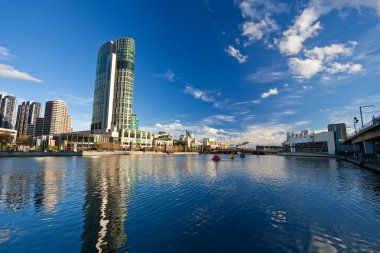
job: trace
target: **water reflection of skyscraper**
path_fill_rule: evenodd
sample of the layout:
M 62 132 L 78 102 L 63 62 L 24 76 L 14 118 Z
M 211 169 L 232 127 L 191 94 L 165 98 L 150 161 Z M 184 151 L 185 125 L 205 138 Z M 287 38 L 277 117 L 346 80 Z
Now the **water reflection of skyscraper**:
M 124 244 L 126 240 L 126 234 L 124 228 L 124 224 L 127 214 L 127 203 L 130 193 L 130 188 L 133 184 L 134 179 L 130 181 L 127 163 L 122 164 L 124 160 L 114 156 L 103 158 L 90 158 L 86 159 L 85 180 L 85 185 L 86 194 L 83 209 L 85 218 L 84 223 L 84 229 L 82 235 L 82 252 L 114 252 L 119 250 Z
M 61 193 L 62 195 L 61 183 L 64 177 L 64 165 L 60 164 L 61 168 L 56 168 L 57 160 L 53 161 L 47 158 L 43 159 L 25 159 L 23 166 L 15 167 L 13 161 L 19 161 L 15 159 L 13 160 L 9 160 L 5 167 L 8 172 L 1 176 L 0 177 L 0 198 L 3 199 L 9 209 L 13 212 L 17 212 L 25 208 L 29 207 L 33 190 L 34 190 L 34 205 L 37 211 L 44 207 L 44 211 L 54 211 L 59 199 Z
M 44 212 L 50 212 L 55 211 L 59 200 L 64 193 L 64 189 L 63 184 L 64 184 L 65 168 L 65 160 L 61 160 L 58 164 L 56 158 L 44 158 L 39 161 L 41 168 L 37 173 L 35 177 L 34 196 L 34 206 L 38 212 L 42 207 Z M 59 167 L 56 165 L 59 164 Z

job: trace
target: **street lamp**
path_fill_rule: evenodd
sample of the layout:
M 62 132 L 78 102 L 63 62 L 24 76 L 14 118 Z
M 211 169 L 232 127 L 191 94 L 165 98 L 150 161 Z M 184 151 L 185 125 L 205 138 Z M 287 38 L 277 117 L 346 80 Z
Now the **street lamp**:
M 357 133 L 356 127 L 356 123 L 358 123 L 359 119 L 358 121 L 357 117 L 354 117 L 353 121 L 354 125 L 355 133 Z
M 366 105 L 358 107 L 360 108 L 360 113 L 362 126 L 363 128 L 364 126 L 362 114 L 362 108 L 369 107 L 375 107 L 375 105 Z

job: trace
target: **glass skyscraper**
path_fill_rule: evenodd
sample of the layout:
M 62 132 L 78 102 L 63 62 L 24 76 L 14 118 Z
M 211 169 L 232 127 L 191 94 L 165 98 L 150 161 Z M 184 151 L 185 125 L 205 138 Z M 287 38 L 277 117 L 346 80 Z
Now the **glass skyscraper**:
M 132 103 L 133 91 L 134 69 L 135 43 L 133 39 L 129 38 L 118 38 L 115 42 L 111 41 L 104 44 L 100 47 L 98 51 L 94 97 L 91 130 L 95 133 L 104 133 L 111 129 L 121 130 L 124 129 L 131 129 L 132 119 Z

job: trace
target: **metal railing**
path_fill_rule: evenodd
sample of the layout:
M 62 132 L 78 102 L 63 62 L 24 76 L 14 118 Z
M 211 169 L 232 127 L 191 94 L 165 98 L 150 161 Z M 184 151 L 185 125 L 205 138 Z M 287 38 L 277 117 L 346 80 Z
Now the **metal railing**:
M 375 118 L 374 118 L 369 122 L 367 123 L 352 134 L 348 136 L 348 139 L 350 139 L 354 137 L 371 128 L 375 126 L 380 125 L 380 116 L 379 116 Z

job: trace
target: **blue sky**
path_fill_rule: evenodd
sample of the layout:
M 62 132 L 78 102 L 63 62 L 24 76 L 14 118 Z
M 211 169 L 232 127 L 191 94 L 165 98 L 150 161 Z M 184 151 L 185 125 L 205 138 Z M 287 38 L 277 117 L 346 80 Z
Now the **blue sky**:
M 314 1 L 242 0 L 135 1 L 116 0 L 110 1 L 5 1 L 1 4 L 0 27 L 0 92 L 16 95 L 18 101 L 27 100 L 42 102 L 53 99 L 62 99 L 68 102 L 70 114 L 73 118 L 74 131 L 89 129 L 91 119 L 96 59 L 98 47 L 107 41 L 122 37 L 133 37 L 136 42 L 136 55 L 133 111 L 139 115 L 141 128 L 153 130 L 165 130 L 177 135 L 187 129 L 195 130 L 199 136 L 208 136 L 231 142 L 249 141 L 254 144 L 279 143 L 285 138 L 286 131 L 305 129 L 324 130 L 328 123 L 344 122 L 352 128 L 352 118 L 359 115 L 359 105 L 375 104 L 375 108 L 365 108 L 364 122 L 380 114 L 380 0 L 318 0 Z

